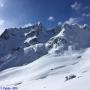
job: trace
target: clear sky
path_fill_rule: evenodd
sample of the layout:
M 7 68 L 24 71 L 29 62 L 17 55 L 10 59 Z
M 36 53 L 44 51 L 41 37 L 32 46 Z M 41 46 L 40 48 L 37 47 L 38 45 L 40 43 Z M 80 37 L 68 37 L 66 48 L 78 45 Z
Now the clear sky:
M 46 27 L 57 26 L 55 25 L 60 24 L 64 22 L 65 21 L 67 21 L 69 23 L 76 23 L 74 22 L 82 23 L 86 23 L 90 24 L 90 0 L 0 0 L 0 28 L 15 27 L 27 25 L 29 25 L 35 22 L 41 21 Z

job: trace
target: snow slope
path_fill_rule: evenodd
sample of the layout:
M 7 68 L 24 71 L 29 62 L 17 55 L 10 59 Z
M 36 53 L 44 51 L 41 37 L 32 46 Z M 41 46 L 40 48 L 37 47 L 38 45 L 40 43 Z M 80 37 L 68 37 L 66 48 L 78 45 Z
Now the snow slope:
M 90 90 L 89 81 L 90 83 L 90 76 L 89 78 L 90 72 L 90 59 L 89 61 L 90 55 L 90 48 L 83 52 L 75 52 L 71 54 L 65 53 L 65 54 L 61 56 L 51 55 L 46 55 L 39 59 L 35 61 L 30 64 L 24 66 L 11 68 L 1 72 L 0 75 L 0 86 L 8 86 L 10 87 L 15 86 L 19 88 L 19 90 L 86 90 Z M 66 81 L 65 77 L 71 74 L 72 74 L 76 75 L 76 78 Z M 87 83 L 84 83 L 85 82 Z

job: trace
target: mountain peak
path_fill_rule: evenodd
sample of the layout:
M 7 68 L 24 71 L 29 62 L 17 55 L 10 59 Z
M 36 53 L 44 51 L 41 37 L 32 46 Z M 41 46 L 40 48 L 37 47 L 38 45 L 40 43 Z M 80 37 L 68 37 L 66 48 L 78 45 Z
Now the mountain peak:
M 84 49 L 90 46 L 90 39 L 89 41 L 90 35 L 90 30 L 89 25 L 83 25 L 81 28 L 81 25 L 77 24 L 69 24 L 65 23 L 50 30 L 48 30 L 43 26 L 41 22 L 38 22 L 29 27 L 23 28 L 12 28 L 6 29 L 3 33 L 0 38 L 0 46 L 1 44 L 0 51 L 1 51 L 0 53 L 1 57 L 2 55 L 6 55 L 11 52 L 11 51 L 13 48 L 16 49 L 20 47 L 22 47 L 22 49 L 38 44 L 42 43 L 43 44 L 44 44 L 47 51 L 48 53 L 51 49 L 55 50 L 54 48 L 59 48 L 57 49 L 56 50 L 60 50 L 65 51 L 63 50 L 68 50 L 68 47 L 71 46 L 74 48 L 72 49 L 79 49 L 83 48 Z M 5 48 L 5 50 L 2 49 Z

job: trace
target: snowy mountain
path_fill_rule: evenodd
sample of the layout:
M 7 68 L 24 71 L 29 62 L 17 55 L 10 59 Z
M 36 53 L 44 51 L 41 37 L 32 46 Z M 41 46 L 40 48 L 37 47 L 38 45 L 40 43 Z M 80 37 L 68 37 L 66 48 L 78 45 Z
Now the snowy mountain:
M 89 25 L 70 24 L 64 23 L 63 25 L 59 25 L 56 27 L 52 29 L 47 29 L 39 22 L 32 25 L 33 26 L 18 28 L 13 28 L 5 29 L 3 33 L 1 34 L 0 39 L 0 87 L 4 88 L 4 87 L 8 88 L 12 88 L 15 87 L 19 89 L 17 90 L 90 90 L 90 84 L 89 86 L 90 80 L 90 76 L 89 78 L 90 72 L 90 54 L 90 27 Z
M 85 25 L 81 26 L 77 24 L 74 24 L 70 25 L 65 23 L 61 28 L 61 32 L 60 32 L 55 36 L 51 38 L 50 39 L 46 45 L 48 46 L 46 47 L 51 47 L 51 49 L 50 53 L 52 53 L 54 49 L 54 52 L 59 53 L 64 51 L 65 50 L 71 49 L 72 50 L 77 50 L 84 49 L 90 47 L 90 39 L 89 41 L 90 37 L 90 27 L 86 26 Z

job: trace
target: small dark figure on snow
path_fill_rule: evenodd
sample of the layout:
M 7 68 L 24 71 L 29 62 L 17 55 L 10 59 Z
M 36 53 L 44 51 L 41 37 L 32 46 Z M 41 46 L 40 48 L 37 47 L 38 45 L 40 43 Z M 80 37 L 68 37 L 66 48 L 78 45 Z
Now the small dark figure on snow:
M 74 74 L 64 77 L 67 79 L 65 81 L 75 78 L 76 78 L 76 75 L 72 75 Z

